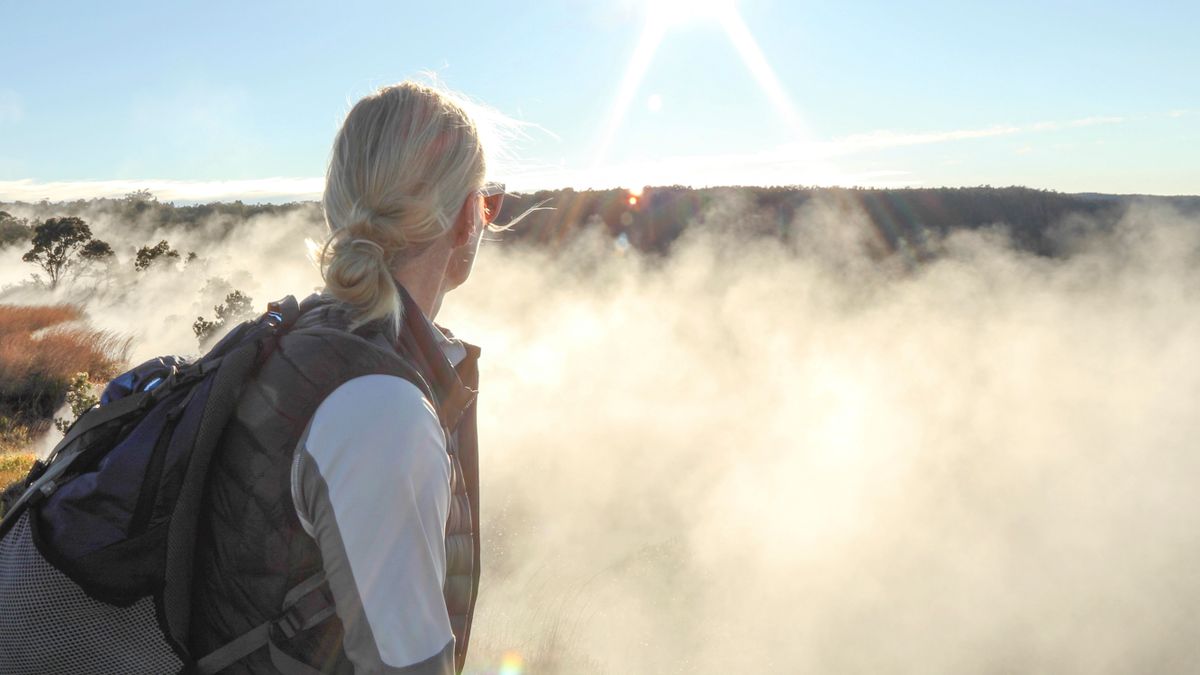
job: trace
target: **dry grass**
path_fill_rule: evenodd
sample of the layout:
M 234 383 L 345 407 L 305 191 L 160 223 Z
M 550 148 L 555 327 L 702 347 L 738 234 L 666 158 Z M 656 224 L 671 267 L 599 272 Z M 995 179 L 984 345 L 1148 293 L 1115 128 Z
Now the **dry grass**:
M 43 331 L 39 334 L 15 333 L 4 334 L 0 343 L 0 397 L 25 390 L 30 383 L 37 379 L 68 379 L 76 373 L 85 371 L 93 381 L 108 379 L 116 374 L 127 356 L 130 340 L 109 332 L 82 328 L 56 328 Z M 0 306 L 0 323 L 4 320 Z
M 79 307 L 72 305 L 27 306 L 0 305 L 0 337 L 6 337 L 10 334 L 27 334 L 69 321 L 77 320 L 83 318 Z
M 35 458 L 34 454 L 24 453 L 0 453 L 0 490 L 20 479 L 24 478 Z
M 0 417 L 0 456 L 5 456 L 10 454 L 27 452 L 33 445 L 37 437 L 48 430 L 51 426 L 51 420 L 45 420 L 34 423 L 19 423 L 8 417 Z
M 78 307 L 67 305 L 26 307 L 22 306 L 0 305 L 0 450 L 25 449 L 34 437 L 48 428 L 52 414 L 63 402 L 68 386 L 76 373 L 85 372 L 93 382 L 102 382 L 114 376 L 124 367 L 131 341 L 111 332 L 61 324 L 80 320 L 83 314 Z

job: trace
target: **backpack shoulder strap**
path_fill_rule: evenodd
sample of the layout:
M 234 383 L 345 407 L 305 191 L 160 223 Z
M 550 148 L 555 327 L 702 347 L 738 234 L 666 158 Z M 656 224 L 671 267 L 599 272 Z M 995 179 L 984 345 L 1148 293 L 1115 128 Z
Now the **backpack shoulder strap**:
M 198 512 L 207 478 L 210 460 L 244 385 L 260 362 L 262 352 L 272 349 L 277 340 L 290 329 L 299 314 L 298 304 L 291 295 L 269 305 L 268 312 L 253 323 L 247 323 L 235 330 L 246 329 L 242 334 L 227 336 L 229 344 L 218 344 L 210 354 L 196 364 L 203 373 L 218 358 L 220 363 L 202 413 L 193 442 L 193 449 L 187 472 L 179 488 L 176 509 L 179 514 L 168 531 L 164 581 L 160 602 L 160 616 L 169 640 L 183 653 L 190 626 L 190 599 Z
M 217 673 L 264 647 L 268 648 L 272 664 L 284 675 L 319 675 L 319 671 L 285 653 L 276 641 L 276 635 L 288 641 L 299 632 L 310 629 L 325 621 L 335 614 L 334 601 L 323 571 L 298 584 L 287 593 L 278 616 L 262 623 L 195 661 L 195 672 L 204 675 Z M 391 374 L 404 378 L 416 386 L 440 410 L 432 389 L 416 368 L 399 354 L 382 334 L 366 337 L 330 326 L 308 326 L 294 329 L 289 334 L 315 336 L 331 340 L 347 340 L 365 349 L 376 351 L 385 356 Z

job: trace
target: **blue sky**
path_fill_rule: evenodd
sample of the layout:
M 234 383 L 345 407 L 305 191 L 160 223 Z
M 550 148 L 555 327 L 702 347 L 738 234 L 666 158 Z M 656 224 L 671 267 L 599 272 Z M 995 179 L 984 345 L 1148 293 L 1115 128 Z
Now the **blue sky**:
M 84 196 L 148 187 L 168 199 L 310 197 L 318 192 L 330 141 L 349 104 L 375 87 L 431 71 L 441 82 L 529 125 L 496 176 L 522 188 L 659 184 L 1026 185 L 1059 190 L 1167 194 L 1200 194 L 1200 40 L 1200 3 L 1032 2 L 825 3 L 777 0 L 489 2 L 205 2 L 35 3 L 0 0 L 5 29 L 0 52 L 0 199 Z M 642 53 L 642 68 L 630 67 L 635 53 Z

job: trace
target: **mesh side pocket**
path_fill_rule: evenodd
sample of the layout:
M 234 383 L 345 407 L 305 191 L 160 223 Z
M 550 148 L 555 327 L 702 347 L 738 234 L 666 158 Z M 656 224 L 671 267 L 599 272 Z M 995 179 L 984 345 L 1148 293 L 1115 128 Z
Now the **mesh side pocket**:
M 99 602 L 87 596 L 80 587 L 46 561 L 33 544 L 27 511 L 0 541 L 0 675 L 32 673 L 94 673 L 161 674 L 178 672 L 183 664 L 164 639 L 156 621 L 153 599 L 146 596 L 129 607 L 121 608 Z

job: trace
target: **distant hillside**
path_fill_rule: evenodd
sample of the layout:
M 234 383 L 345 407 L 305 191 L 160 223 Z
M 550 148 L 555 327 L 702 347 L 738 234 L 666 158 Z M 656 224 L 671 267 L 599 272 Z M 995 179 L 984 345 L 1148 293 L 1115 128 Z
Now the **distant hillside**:
M 1000 188 L 868 189 L 812 188 L 727 188 L 695 189 L 676 187 L 647 188 L 634 205 L 625 190 L 591 191 L 558 190 L 518 196 L 506 201 L 500 221 L 544 201 L 555 210 L 532 213 L 507 239 L 530 240 L 547 246 L 561 241 L 583 226 L 602 225 L 614 237 L 624 234 L 635 247 L 663 253 L 685 229 L 722 200 L 734 200 L 744 228 L 752 234 L 788 238 L 795 222 L 804 217 L 804 209 L 815 202 L 850 213 L 859 208 L 866 214 L 885 247 L 891 250 L 904 247 L 920 250 L 931 235 L 944 235 L 958 229 L 974 229 L 1000 224 L 1007 226 L 1017 247 L 1042 255 L 1062 254 L 1064 229 L 1082 224 L 1099 229 L 1112 228 L 1134 202 L 1160 204 L 1190 215 L 1200 215 L 1200 197 L 1164 197 L 1087 194 L 1075 195 L 1017 187 Z
M 101 221 L 121 224 L 122 230 L 134 237 L 141 235 L 148 237 L 161 228 L 191 228 L 203 226 L 216 237 L 226 235 L 251 218 L 262 215 L 294 215 L 318 224 L 323 220 L 317 202 L 306 202 L 279 204 L 246 204 L 240 201 L 181 206 L 159 201 L 148 192 L 141 191 L 130 194 L 123 198 L 102 198 L 61 202 L 0 202 L 0 230 L 0 234 L 9 239 L 10 228 L 4 226 L 4 214 L 10 215 L 10 219 L 22 219 L 31 223 L 53 217 L 78 216 L 90 222 Z
M 740 230 L 755 236 L 773 236 L 786 240 L 811 205 L 864 214 L 874 228 L 883 251 L 904 248 L 920 252 L 929 240 L 959 229 L 974 229 L 1002 224 L 1008 227 L 1015 246 L 1044 256 L 1064 253 L 1064 233 L 1075 227 L 1106 229 L 1114 226 L 1134 202 L 1166 206 L 1187 215 L 1200 215 L 1200 196 L 1163 197 L 1090 193 L 1069 194 L 1018 187 L 995 188 L 865 189 L 782 187 L 729 187 L 697 189 L 673 186 L 648 188 L 634 200 L 626 190 L 555 190 L 509 196 L 500 217 L 501 222 L 541 203 L 550 208 L 531 213 L 518 227 L 503 236 L 505 243 L 557 247 L 586 228 L 598 228 L 640 250 L 665 254 L 673 243 L 688 227 L 717 227 Z M 121 224 L 123 232 L 148 235 L 162 228 L 203 228 L 220 239 L 254 216 L 289 216 L 319 229 L 323 217 L 316 201 L 277 205 L 234 202 L 181 206 L 160 202 L 144 190 L 119 199 L 108 198 L 67 202 L 0 203 L 0 245 L 23 240 L 21 225 L 51 217 L 71 215 Z M 724 204 L 729 215 L 720 220 L 711 216 Z

